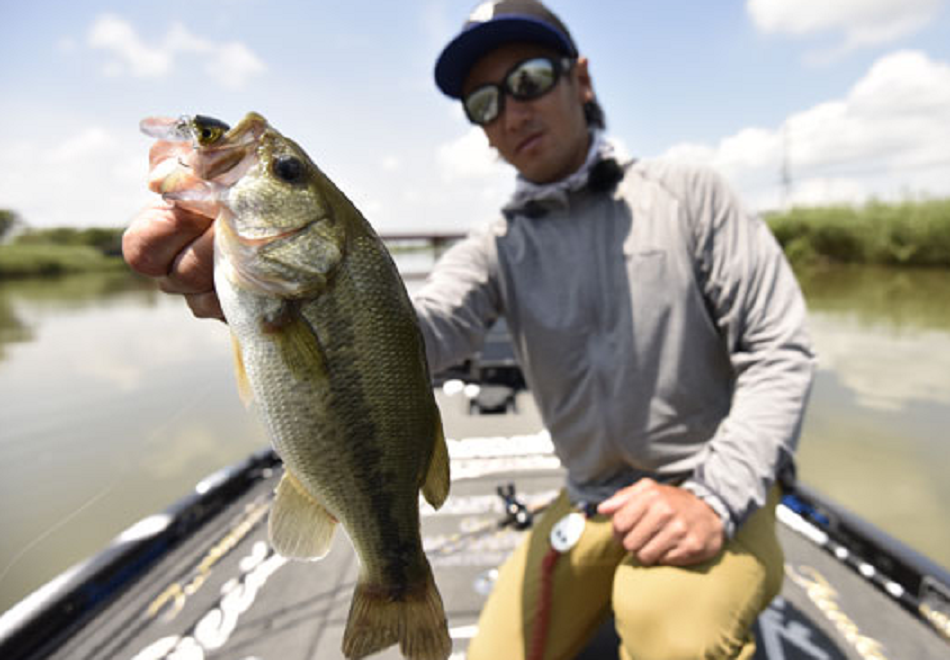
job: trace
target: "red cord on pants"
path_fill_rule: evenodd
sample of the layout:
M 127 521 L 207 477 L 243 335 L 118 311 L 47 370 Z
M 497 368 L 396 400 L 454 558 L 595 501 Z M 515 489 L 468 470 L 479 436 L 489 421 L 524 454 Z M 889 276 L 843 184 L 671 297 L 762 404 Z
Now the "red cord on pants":
M 527 660 L 543 660 L 546 644 L 547 635 L 549 626 L 553 591 L 553 573 L 556 564 L 562 553 L 551 547 L 543 559 L 541 569 L 541 589 L 537 605 L 529 655 Z

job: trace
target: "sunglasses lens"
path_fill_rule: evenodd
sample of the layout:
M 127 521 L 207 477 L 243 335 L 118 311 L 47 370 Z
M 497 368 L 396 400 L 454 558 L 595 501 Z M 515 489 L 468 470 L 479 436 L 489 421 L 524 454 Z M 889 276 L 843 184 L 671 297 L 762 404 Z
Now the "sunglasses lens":
M 558 73 L 553 62 L 545 58 L 535 58 L 522 63 L 509 73 L 506 79 L 506 85 L 513 98 L 520 100 L 528 100 L 536 98 L 544 94 L 552 88 L 557 81 Z
M 475 90 L 464 99 L 464 107 L 467 115 L 472 122 L 480 125 L 489 123 L 499 114 L 500 108 L 500 90 L 495 86 L 484 86 Z
M 475 124 L 485 125 L 497 118 L 502 109 L 503 91 L 519 101 L 527 101 L 535 99 L 545 94 L 555 86 L 562 71 L 570 69 L 570 61 L 558 62 L 542 56 L 521 62 L 508 73 L 501 85 L 487 84 L 476 89 L 464 98 L 463 103 L 468 118 Z

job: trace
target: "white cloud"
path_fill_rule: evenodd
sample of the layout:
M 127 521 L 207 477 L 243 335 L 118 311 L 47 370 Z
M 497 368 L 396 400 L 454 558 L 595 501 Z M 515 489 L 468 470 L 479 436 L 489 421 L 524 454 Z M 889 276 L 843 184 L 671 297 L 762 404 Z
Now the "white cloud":
M 391 172 L 396 172 L 401 168 L 402 164 L 399 157 L 390 154 L 382 158 L 380 162 L 380 166 L 384 171 Z
M 171 70 L 173 55 L 172 51 L 148 47 L 140 38 L 130 23 L 114 15 L 104 15 L 96 19 L 88 34 L 87 42 L 90 47 L 110 51 L 118 59 L 108 62 L 106 72 L 112 76 L 127 73 L 136 77 L 156 77 L 166 75 Z
M 933 19 L 945 4 L 945 0 L 747 0 L 746 9 L 757 28 L 766 33 L 786 34 L 799 38 L 828 33 L 838 34 L 841 40 L 838 46 L 822 53 L 812 53 L 811 60 L 822 60 L 856 48 L 889 43 L 919 31 Z
M 93 157 L 97 154 L 109 150 L 117 144 L 115 138 L 104 129 L 96 126 L 84 130 L 63 142 L 48 152 L 47 158 L 51 164 L 81 163 L 87 157 Z
M 681 144 L 670 148 L 663 156 L 711 165 L 729 177 L 750 204 L 758 208 L 775 208 L 782 201 L 781 173 L 785 157 L 791 177 L 791 203 L 864 202 L 870 195 L 890 200 L 911 194 L 950 195 L 950 122 L 950 66 L 915 51 L 899 51 L 879 59 L 842 99 L 835 99 L 791 115 L 777 128 L 748 128 L 721 140 L 717 145 Z
M 91 48 L 108 51 L 113 57 L 103 66 L 103 73 L 112 76 L 128 75 L 140 78 L 152 78 L 169 76 L 174 70 L 176 58 L 180 55 L 201 55 L 204 73 L 225 87 L 235 89 L 243 87 L 248 78 L 263 72 L 266 68 L 262 61 L 242 42 L 217 43 L 194 35 L 182 24 L 174 24 L 159 45 L 151 46 L 141 38 L 130 22 L 113 15 L 102 15 L 92 24 L 87 37 L 87 43 Z
M 266 68 L 259 58 L 246 46 L 239 42 L 230 42 L 214 47 L 212 54 L 204 69 L 212 78 L 216 78 L 223 86 L 233 89 L 242 89 L 248 77 L 264 72 Z
M 437 148 L 436 159 L 439 181 L 438 188 L 423 196 L 416 195 L 406 200 L 416 205 L 424 205 L 443 226 L 432 228 L 445 229 L 470 228 L 472 222 L 479 224 L 498 216 L 499 210 L 511 193 L 516 172 L 489 144 L 482 129 L 471 125 L 465 134 Z M 460 223 L 460 218 L 467 219 Z
M 503 169 L 502 160 L 495 150 L 490 146 L 486 137 L 481 129 L 473 126 L 462 136 L 453 141 L 438 147 L 437 159 L 442 173 L 443 181 L 448 182 L 477 179 L 488 179 L 496 177 Z
M 71 133 L 33 131 L 17 132 L 13 129 L 0 129 L 0 142 L 7 145 L 0 153 L 0 196 L 4 206 L 15 209 L 28 225 L 36 227 L 65 226 L 122 226 L 151 196 L 144 184 L 147 172 L 147 147 L 133 129 L 111 130 L 101 126 L 90 126 Z

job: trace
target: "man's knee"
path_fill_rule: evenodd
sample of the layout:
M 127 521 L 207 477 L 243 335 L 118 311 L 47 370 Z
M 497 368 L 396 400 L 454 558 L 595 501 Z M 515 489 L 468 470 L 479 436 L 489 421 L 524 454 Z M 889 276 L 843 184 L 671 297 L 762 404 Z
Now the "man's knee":
M 615 578 L 612 603 L 618 632 L 627 657 L 637 660 L 674 660 L 723 659 L 742 657 L 751 642 L 750 630 L 755 619 L 771 598 L 766 569 L 748 553 L 735 554 L 728 551 L 715 565 L 695 570 L 666 567 L 645 568 L 628 565 L 620 568 Z
M 643 607 L 625 608 L 624 612 L 615 612 L 617 631 L 621 640 L 620 657 L 624 660 L 728 660 L 753 656 L 755 644 L 751 629 L 743 626 L 724 628 L 699 622 L 691 622 L 659 612 L 645 603 Z

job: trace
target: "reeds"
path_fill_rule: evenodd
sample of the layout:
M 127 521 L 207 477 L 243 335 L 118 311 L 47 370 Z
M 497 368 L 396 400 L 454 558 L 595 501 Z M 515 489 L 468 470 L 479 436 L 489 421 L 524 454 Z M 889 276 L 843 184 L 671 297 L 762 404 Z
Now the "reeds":
M 950 267 L 950 199 L 892 203 L 873 201 L 859 207 L 841 206 L 794 208 L 787 212 L 766 214 L 765 218 L 790 260 L 797 265 L 827 262 L 899 266 Z

